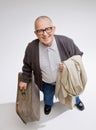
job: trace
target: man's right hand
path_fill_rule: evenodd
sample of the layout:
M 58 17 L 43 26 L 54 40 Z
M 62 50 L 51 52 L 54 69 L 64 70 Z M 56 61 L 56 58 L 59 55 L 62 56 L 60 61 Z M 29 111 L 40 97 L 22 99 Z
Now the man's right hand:
M 64 68 L 63 63 L 59 63 L 59 71 L 62 72 Z
M 27 83 L 20 81 L 19 86 L 21 91 L 22 90 L 24 89 L 25 91 L 27 88 Z

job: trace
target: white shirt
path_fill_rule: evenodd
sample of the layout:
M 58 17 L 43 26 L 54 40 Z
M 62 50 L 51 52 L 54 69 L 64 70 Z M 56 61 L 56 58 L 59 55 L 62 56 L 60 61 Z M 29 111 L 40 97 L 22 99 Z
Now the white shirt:
M 51 83 L 56 82 L 57 74 L 59 66 L 60 60 L 61 62 L 60 58 L 59 53 L 55 39 L 54 38 L 52 45 L 49 47 L 46 46 L 39 42 L 39 56 L 40 56 L 39 58 L 40 62 L 40 66 L 42 74 L 42 79 L 44 82 Z

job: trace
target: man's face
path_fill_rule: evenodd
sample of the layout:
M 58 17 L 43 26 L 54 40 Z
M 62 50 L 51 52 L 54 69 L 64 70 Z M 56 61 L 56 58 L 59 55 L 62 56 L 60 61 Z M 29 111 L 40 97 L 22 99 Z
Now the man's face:
M 52 23 L 49 19 L 45 18 L 41 19 L 39 19 L 35 24 L 35 31 L 36 29 L 35 33 L 38 38 L 42 44 L 47 45 L 45 46 L 50 46 L 52 43 L 54 35 L 55 29 L 55 28 L 52 24 Z

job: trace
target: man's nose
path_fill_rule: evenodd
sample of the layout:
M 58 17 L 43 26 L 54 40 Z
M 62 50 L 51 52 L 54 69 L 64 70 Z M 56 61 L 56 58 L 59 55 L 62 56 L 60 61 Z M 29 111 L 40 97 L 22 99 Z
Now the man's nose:
M 43 30 L 43 34 L 46 35 L 47 35 L 47 34 L 46 30 Z

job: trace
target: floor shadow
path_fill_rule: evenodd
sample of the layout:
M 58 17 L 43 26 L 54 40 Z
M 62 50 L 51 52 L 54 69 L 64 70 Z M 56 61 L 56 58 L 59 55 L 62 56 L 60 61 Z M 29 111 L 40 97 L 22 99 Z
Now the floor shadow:
M 11 130 L 15 129 L 18 130 L 16 129 L 20 130 L 22 129 L 25 130 L 38 130 L 40 128 L 44 128 L 46 125 L 46 123 L 56 118 L 62 114 L 63 113 L 69 110 L 66 106 L 58 102 L 54 103 L 53 107 L 52 108 L 51 113 L 49 115 L 45 115 L 44 112 L 44 105 L 42 100 L 40 103 L 40 119 L 39 121 L 35 121 L 33 122 L 27 123 L 27 125 L 24 124 L 16 113 L 15 107 L 15 103 L 11 103 L 5 104 L 0 105 L 0 129 L 5 130 L 7 128 Z
M 68 107 L 67 107 L 59 102 L 55 102 L 53 106 L 50 114 L 49 115 L 45 115 L 44 112 L 44 108 L 43 101 L 41 101 L 40 106 L 40 110 L 41 108 L 40 113 L 40 122 L 39 120 L 40 123 L 45 122 L 49 120 L 51 120 L 59 116 L 63 113 L 69 110 Z

